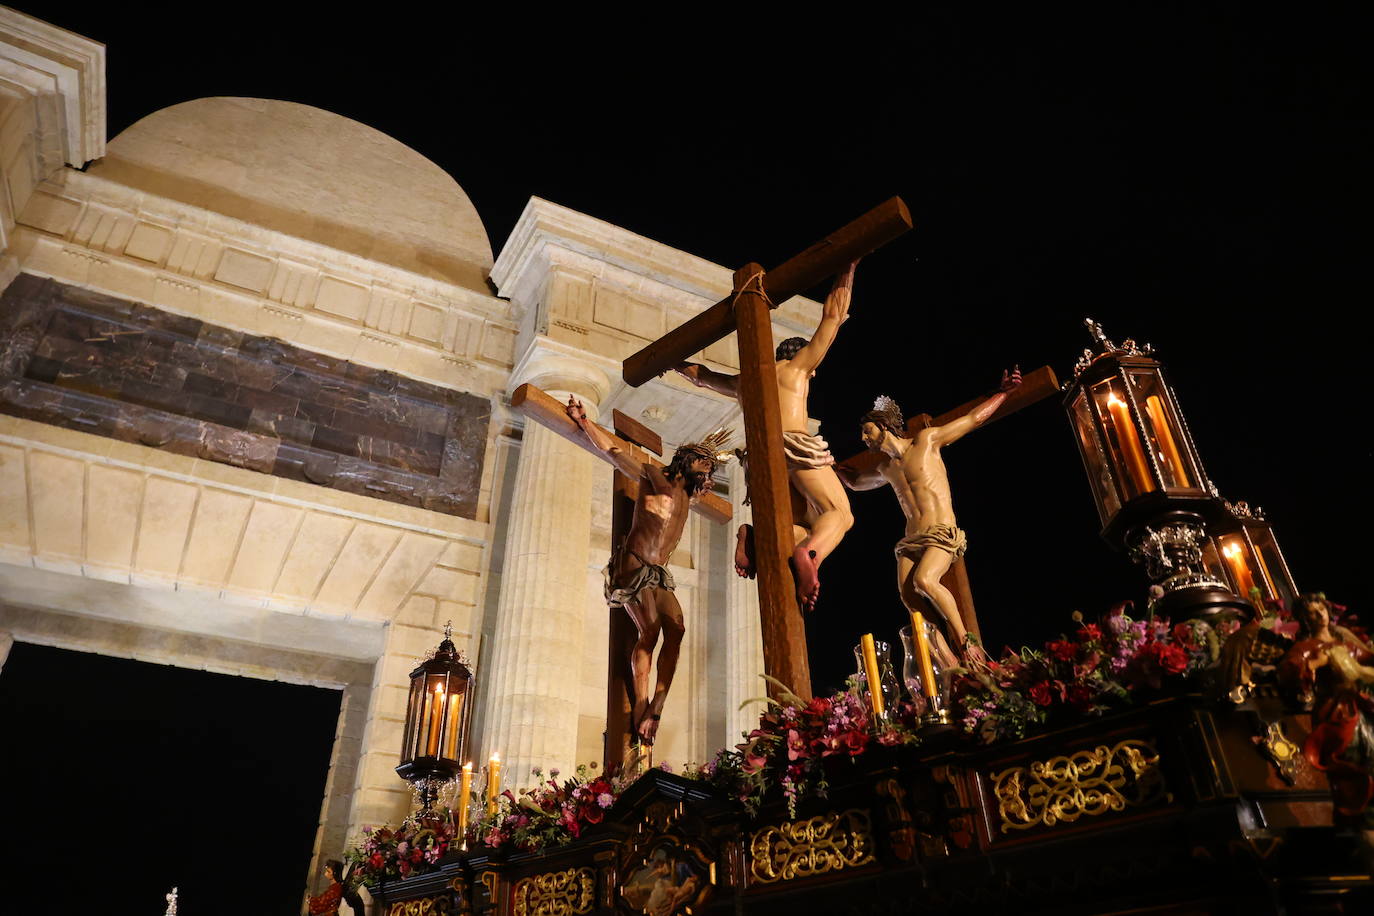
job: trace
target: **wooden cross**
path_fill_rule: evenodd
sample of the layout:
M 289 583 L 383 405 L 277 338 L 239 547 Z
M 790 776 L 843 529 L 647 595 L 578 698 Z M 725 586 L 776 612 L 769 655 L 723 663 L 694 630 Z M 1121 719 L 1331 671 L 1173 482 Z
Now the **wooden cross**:
M 625 360 L 622 375 L 629 385 L 639 387 L 734 331 L 738 334 L 740 369 L 738 388 L 750 458 L 747 473 L 754 518 L 754 544 L 766 673 L 806 700 L 812 695 L 804 626 L 788 564 L 793 548 L 792 517 L 788 478 L 782 450 L 783 432 L 778 398 L 774 347 L 769 311 L 783 301 L 813 287 L 844 269 L 847 265 L 908 231 L 913 224 L 903 201 L 893 198 L 767 273 L 753 262 L 735 271 L 732 294 Z
M 630 744 L 631 680 L 628 676 L 630 653 L 638 635 L 628 614 L 617 608 L 609 608 L 607 702 L 604 765 L 608 768 L 622 764 L 628 755 Z M 567 414 L 563 404 L 535 386 L 524 383 L 512 393 L 511 406 L 528 417 L 605 460 L 610 460 L 606 454 L 592 447 L 585 433 Z M 645 452 L 662 455 L 662 439 L 649 428 L 616 410 L 613 414 L 613 425 L 617 435 L 607 434 L 616 446 L 643 464 L 663 467 Z M 611 541 L 614 550 L 628 536 L 638 495 L 638 480 L 630 478 L 617 468 L 614 472 Z M 692 510 L 717 523 L 729 522 L 732 516 L 731 504 L 713 493 L 704 493 L 693 502 Z
M 1053 370 L 1048 366 L 1043 366 L 1023 376 L 1022 384 L 1011 391 L 1001 405 L 982 425 L 987 425 L 1059 392 L 1059 385 Z M 977 619 L 964 560 L 961 556 L 951 566 L 940 582 L 954 595 L 965 630 L 981 639 L 981 633 Z M 909 438 L 914 438 L 921 429 L 932 426 L 943 426 L 971 412 L 987 400 L 986 396 L 971 400 L 934 418 L 924 412 L 906 419 L 906 430 Z M 875 469 L 887 457 L 879 452 L 866 451 L 839 462 L 861 474 Z

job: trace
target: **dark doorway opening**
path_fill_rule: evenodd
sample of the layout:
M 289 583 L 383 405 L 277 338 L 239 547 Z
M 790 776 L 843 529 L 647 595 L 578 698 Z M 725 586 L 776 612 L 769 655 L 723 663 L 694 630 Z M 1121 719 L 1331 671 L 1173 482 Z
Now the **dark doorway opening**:
M 318 822 L 342 691 L 211 673 L 16 642 L 0 675 L 0 872 L 5 910 L 158 914 L 165 911 L 164 894 L 178 885 L 181 912 L 207 916 L 219 914 L 297 914 Z

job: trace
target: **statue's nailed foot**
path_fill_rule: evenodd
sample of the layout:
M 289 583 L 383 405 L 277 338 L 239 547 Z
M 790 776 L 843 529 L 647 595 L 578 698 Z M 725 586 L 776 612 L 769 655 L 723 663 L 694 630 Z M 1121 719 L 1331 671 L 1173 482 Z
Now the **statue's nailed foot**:
M 960 652 L 964 667 L 976 670 L 989 668 L 989 657 L 971 635 L 966 635 Z
M 754 531 L 752 525 L 742 524 L 739 528 L 737 534 L 737 544 L 735 554 L 735 570 L 738 576 L 745 578 L 754 578 L 756 573 L 754 558 Z
M 639 741 L 643 744 L 649 746 L 654 744 L 661 717 L 659 713 L 651 713 L 643 718 L 639 723 L 636 731 Z
M 804 612 L 813 611 L 819 596 L 820 586 L 816 553 L 799 544 L 794 550 L 792 558 L 792 565 L 797 584 L 798 601 Z

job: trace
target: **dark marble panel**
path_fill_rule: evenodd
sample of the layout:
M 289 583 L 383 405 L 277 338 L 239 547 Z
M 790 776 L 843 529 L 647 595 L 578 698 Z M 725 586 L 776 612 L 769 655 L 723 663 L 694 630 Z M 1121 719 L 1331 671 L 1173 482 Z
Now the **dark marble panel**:
M 267 473 L 473 518 L 480 484 L 490 409 L 488 400 L 313 352 L 274 339 L 254 336 L 41 278 L 21 274 L 0 296 L 0 411 L 58 425 Z

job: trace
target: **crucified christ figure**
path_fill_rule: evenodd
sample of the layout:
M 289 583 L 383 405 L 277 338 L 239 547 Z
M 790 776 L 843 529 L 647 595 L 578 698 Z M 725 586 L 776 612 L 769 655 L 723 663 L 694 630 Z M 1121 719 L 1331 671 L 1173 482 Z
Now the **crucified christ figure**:
M 970 412 L 946 424 L 924 428 L 912 439 L 906 437 L 906 423 L 901 410 L 892 399 L 882 395 L 860 421 L 861 438 L 868 448 L 887 457 L 873 470 L 859 474 L 844 464 L 835 467 L 843 483 L 853 490 L 867 490 L 890 484 L 907 519 L 904 536 L 895 547 L 900 598 L 910 611 L 925 611 L 920 595 L 926 596 L 943 619 L 964 663 L 986 663 L 986 654 L 969 638 L 953 595 L 940 581 L 956 559 L 963 555 L 967 546 L 966 534 L 956 526 L 948 477 L 940 450 L 986 422 L 1022 381 L 1018 366 L 1003 374 L 999 391 Z M 956 663 L 947 643 L 938 648 L 945 664 Z
M 841 326 L 848 319 L 856 260 L 838 275 L 825 302 L 822 318 L 811 341 L 798 337 L 784 339 L 776 348 L 778 397 L 783 427 L 783 445 L 794 502 L 793 549 L 792 563 L 796 574 L 799 603 L 808 611 L 814 609 L 820 591 L 819 568 L 854 523 L 848 497 L 833 467 L 834 460 L 824 439 L 807 433 L 809 385 Z M 688 361 L 674 368 L 693 384 L 738 399 L 739 379 Z M 735 569 L 740 576 L 754 576 L 750 526 L 740 526 Z
M 723 460 L 717 450 L 730 433 L 718 430 L 701 443 L 686 443 L 677 449 L 671 462 L 663 468 L 641 462 L 632 454 L 618 447 L 601 427 L 587 420 L 582 404 L 571 396 L 565 409 L 569 417 L 578 424 L 594 448 L 606 454 L 619 472 L 638 482 L 638 495 L 629 532 L 622 543 L 615 545 L 606 570 L 605 597 L 611 608 L 623 607 L 637 628 L 638 638 L 631 652 L 632 691 L 631 730 L 640 742 L 653 745 L 678 659 L 685 628 L 682 610 L 673 592 L 675 584 L 666 564 L 680 541 L 693 500 L 710 491 L 713 473 Z M 650 681 L 654 663 L 653 654 L 661 633 L 663 640 L 657 659 L 657 681 L 650 695 Z

